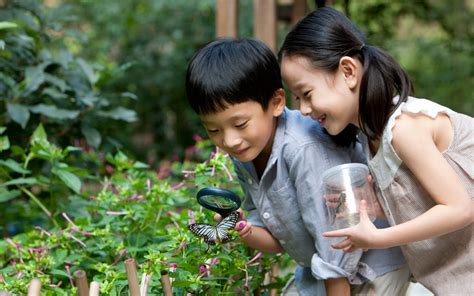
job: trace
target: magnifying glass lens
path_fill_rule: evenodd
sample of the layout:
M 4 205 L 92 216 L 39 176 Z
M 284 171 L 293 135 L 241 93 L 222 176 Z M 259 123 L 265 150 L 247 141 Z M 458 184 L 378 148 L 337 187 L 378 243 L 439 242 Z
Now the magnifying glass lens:
M 227 216 L 231 212 L 236 210 L 240 207 L 241 201 L 239 197 L 233 192 L 229 190 L 217 188 L 202 188 L 197 194 L 197 199 L 200 204 L 204 207 L 220 214 L 223 216 Z
M 239 205 L 234 201 L 225 197 L 209 195 L 205 195 L 200 197 L 201 201 L 210 205 L 212 205 L 220 209 L 228 210 L 232 210 L 239 207 Z

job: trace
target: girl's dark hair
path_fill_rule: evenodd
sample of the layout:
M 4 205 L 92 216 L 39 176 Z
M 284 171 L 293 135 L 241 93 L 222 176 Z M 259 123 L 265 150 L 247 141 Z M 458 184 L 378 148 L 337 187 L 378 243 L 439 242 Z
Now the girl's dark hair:
M 227 106 L 248 101 L 256 101 L 262 106 L 263 110 L 267 110 L 270 101 L 276 90 L 282 87 L 279 65 L 275 55 L 264 43 L 255 39 L 246 38 L 242 39 L 222 38 L 209 43 L 197 52 L 193 57 L 188 67 L 186 77 L 186 91 L 188 100 L 195 113 L 204 115 L 224 110 Z
M 337 69 L 341 58 L 345 56 L 357 57 L 363 65 L 364 71 L 360 86 L 359 109 L 359 120 L 362 131 L 372 140 L 380 138 L 390 115 L 402 102 L 406 101 L 408 96 L 413 90 L 409 77 L 392 57 L 381 49 L 367 45 L 364 34 L 344 15 L 336 10 L 325 6 L 309 14 L 300 21 L 286 37 L 279 53 L 280 62 L 283 56 L 300 56 L 308 59 L 314 67 L 334 73 Z M 349 141 L 355 140 L 357 131 L 355 127 L 350 125 L 341 136 Z M 400 98 L 398 103 L 393 104 L 393 99 L 398 94 Z

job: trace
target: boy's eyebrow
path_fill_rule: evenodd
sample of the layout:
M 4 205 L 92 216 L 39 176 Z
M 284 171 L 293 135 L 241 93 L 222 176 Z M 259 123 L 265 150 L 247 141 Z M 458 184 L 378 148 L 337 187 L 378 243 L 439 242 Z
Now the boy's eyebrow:
M 237 120 L 243 118 L 245 118 L 250 117 L 246 114 L 240 113 L 235 113 L 233 114 L 226 119 L 231 120 Z M 203 119 L 201 119 L 201 122 L 204 124 L 208 124 L 213 122 L 211 121 L 207 121 Z

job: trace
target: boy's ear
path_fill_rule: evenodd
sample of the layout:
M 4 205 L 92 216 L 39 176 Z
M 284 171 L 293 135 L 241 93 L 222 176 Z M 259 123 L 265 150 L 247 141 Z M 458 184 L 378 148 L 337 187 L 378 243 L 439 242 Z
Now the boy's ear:
M 346 83 L 350 89 L 353 89 L 357 87 L 358 81 L 360 78 L 361 73 L 362 73 L 360 68 L 361 64 L 357 62 L 354 58 L 346 56 L 345 56 L 340 59 L 339 64 L 339 72 L 342 73 L 343 78 Z
M 273 116 L 277 117 L 281 115 L 285 107 L 286 103 L 285 93 L 284 89 L 280 88 L 273 93 L 273 95 L 272 99 L 270 103 L 272 108 Z

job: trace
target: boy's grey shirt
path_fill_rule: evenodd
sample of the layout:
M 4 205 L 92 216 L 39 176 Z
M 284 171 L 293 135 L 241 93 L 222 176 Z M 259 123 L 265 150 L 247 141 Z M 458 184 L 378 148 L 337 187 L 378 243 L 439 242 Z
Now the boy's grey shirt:
M 271 154 L 261 180 L 259 180 L 252 162 L 241 162 L 233 158 L 235 170 L 245 193 L 243 208 L 248 211 L 248 220 L 255 226 L 267 228 L 280 243 L 285 250 L 299 265 L 295 273 L 298 289 L 302 295 L 325 295 L 323 279 L 347 277 L 351 284 L 359 284 L 406 265 L 399 248 L 393 248 L 366 252 L 358 251 L 347 253 L 332 248 L 329 244 L 342 240 L 338 238 L 333 239 L 321 237 L 323 232 L 331 230 L 323 197 L 322 175 L 325 170 L 340 164 L 354 162 L 366 163 L 365 156 L 359 143 L 355 148 L 337 146 L 323 130 L 318 122 L 308 117 L 302 116 L 300 112 L 285 108 L 283 114 L 279 117 Z M 377 221 L 380 227 L 389 226 L 381 221 Z

